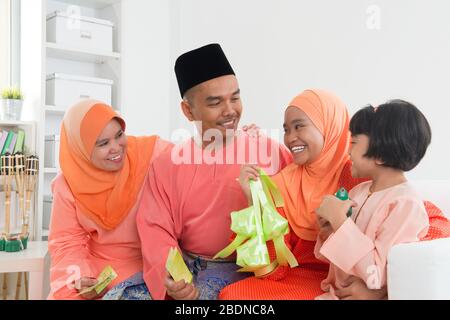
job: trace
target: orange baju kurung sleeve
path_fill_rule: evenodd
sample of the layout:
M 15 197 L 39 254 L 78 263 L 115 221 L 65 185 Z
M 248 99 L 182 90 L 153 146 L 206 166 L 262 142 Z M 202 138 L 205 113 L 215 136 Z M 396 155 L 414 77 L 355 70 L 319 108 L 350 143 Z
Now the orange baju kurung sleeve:
M 81 226 L 77 218 L 74 200 L 62 176 L 58 176 L 52 185 L 53 193 L 53 204 L 49 238 L 49 250 L 52 258 L 50 274 L 51 278 L 51 289 L 50 298 L 76 298 L 76 290 L 74 290 L 72 282 L 81 276 L 92 277 L 97 277 L 97 271 L 95 267 L 89 260 L 90 255 L 87 246 L 89 236 L 85 229 Z

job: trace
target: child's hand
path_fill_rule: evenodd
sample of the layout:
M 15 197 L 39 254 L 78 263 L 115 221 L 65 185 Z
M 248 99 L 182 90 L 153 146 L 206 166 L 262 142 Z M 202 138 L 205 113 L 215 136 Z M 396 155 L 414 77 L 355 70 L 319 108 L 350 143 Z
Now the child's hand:
M 320 206 L 316 211 L 317 215 L 321 218 L 328 221 L 335 232 L 344 222 L 347 218 L 346 214 L 350 208 L 357 205 L 351 200 L 347 200 L 343 201 L 339 199 L 332 195 L 328 195 L 324 197 L 322 202 Z
M 252 165 L 249 164 L 241 166 L 241 167 L 239 179 L 240 185 L 250 204 L 252 203 L 250 187 L 249 186 L 249 180 L 258 180 L 259 175 L 258 168 L 256 165 Z

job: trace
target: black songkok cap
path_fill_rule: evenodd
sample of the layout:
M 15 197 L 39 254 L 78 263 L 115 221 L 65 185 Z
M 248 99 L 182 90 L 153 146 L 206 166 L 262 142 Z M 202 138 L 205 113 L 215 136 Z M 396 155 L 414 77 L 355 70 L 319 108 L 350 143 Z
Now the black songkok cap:
M 210 44 L 185 53 L 178 57 L 175 64 L 175 72 L 181 96 L 182 98 L 186 91 L 203 82 L 225 75 L 235 75 L 235 74 L 222 49 L 219 44 Z

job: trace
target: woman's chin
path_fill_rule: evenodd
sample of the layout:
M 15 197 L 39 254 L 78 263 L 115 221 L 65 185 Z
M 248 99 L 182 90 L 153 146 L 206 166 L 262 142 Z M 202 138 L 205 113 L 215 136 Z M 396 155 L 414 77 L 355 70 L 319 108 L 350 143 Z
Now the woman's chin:
M 123 161 L 119 163 L 109 163 L 103 166 L 102 170 L 113 172 L 121 170 L 123 167 L 124 163 Z
M 308 160 L 308 158 L 303 154 L 293 154 L 293 162 L 297 165 L 303 165 L 307 164 Z

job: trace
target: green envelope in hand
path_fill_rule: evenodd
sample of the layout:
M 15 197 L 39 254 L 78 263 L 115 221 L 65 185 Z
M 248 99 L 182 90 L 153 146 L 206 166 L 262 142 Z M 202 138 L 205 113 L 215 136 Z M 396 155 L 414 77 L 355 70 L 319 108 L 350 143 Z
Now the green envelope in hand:
M 169 273 L 175 281 L 185 280 L 186 283 L 191 283 L 193 277 L 191 273 L 185 263 L 178 249 L 174 247 L 170 248 L 166 263 L 166 268 Z
M 79 295 L 84 294 L 93 290 L 98 294 L 102 292 L 118 275 L 117 274 L 113 269 L 112 267 L 108 265 L 103 270 L 99 275 L 97 279 L 97 283 L 94 285 L 83 290 L 79 293 Z

